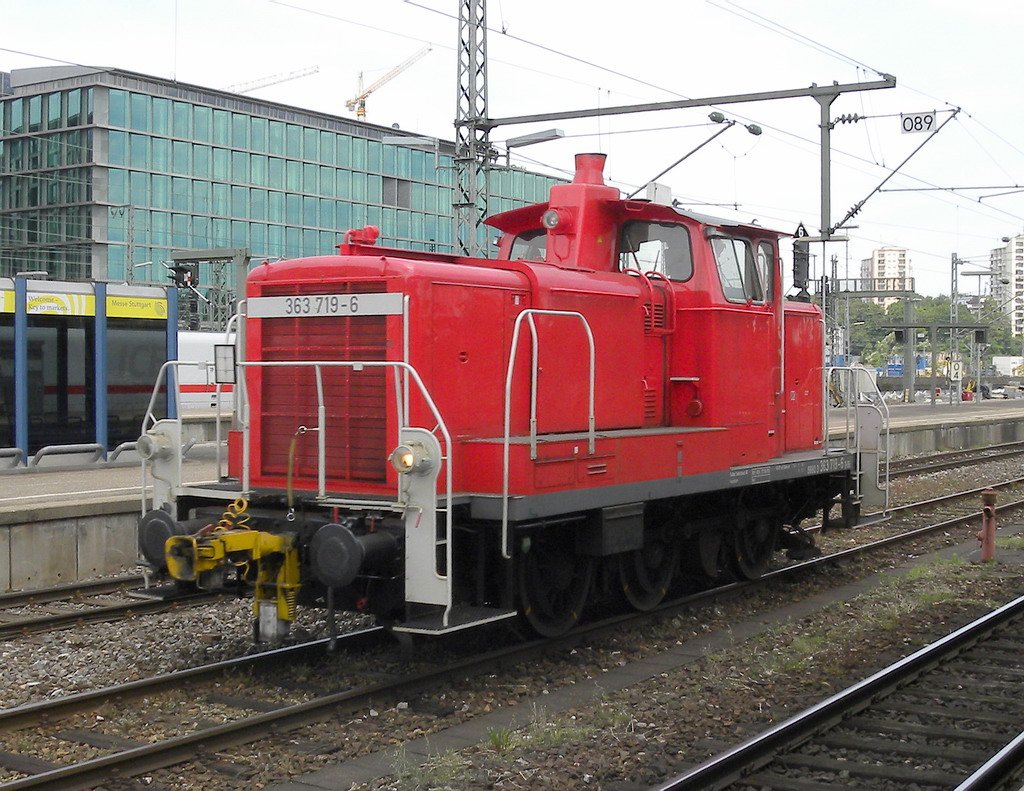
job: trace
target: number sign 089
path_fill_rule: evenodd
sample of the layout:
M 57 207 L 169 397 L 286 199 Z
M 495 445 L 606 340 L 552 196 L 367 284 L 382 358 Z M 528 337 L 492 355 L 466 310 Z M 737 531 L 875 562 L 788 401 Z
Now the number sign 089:
M 934 110 L 930 112 L 918 113 L 901 114 L 901 129 L 903 133 L 915 133 L 930 132 L 935 129 L 936 118 Z

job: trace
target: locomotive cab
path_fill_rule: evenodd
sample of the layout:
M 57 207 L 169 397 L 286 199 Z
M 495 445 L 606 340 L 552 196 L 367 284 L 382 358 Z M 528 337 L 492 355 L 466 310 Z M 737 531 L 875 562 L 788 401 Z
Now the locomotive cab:
M 809 549 L 799 522 L 841 500 L 847 516 L 857 513 L 862 446 L 827 449 L 822 400 L 821 313 L 811 304 L 783 299 L 777 233 L 753 224 L 736 224 L 641 200 L 624 200 L 602 178 L 604 155 L 582 154 L 572 183 L 553 186 L 548 202 L 497 214 L 487 222 L 502 232 L 497 261 L 380 247 L 377 228 L 348 231 L 337 255 L 264 264 L 249 275 L 237 390 L 242 427 L 230 440 L 230 478 L 201 487 L 181 484 L 181 426 L 175 420 L 147 423 L 147 467 L 154 481 L 153 509 L 140 522 L 140 547 L 148 563 L 185 583 L 214 588 L 233 576 L 252 586 L 259 637 L 279 638 L 303 603 L 370 613 L 399 632 L 440 634 L 521 615 L 538 634 L 557 635 L 576 624 L 597 589 L 616 588 L 635 609 L 652 609 L 677 582 L 710 584 L 763 574 L 777 548 Z

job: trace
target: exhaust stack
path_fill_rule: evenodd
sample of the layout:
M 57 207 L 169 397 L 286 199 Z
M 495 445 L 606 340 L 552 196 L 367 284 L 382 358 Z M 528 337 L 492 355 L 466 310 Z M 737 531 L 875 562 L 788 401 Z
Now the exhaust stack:
M 580 153 L 575 156 L 576 173 L 573 180 L 573 184 L 587 184 L 605 186 L 603 175 L 603 169 L 607 158 L 605 154 L 599 153 Z

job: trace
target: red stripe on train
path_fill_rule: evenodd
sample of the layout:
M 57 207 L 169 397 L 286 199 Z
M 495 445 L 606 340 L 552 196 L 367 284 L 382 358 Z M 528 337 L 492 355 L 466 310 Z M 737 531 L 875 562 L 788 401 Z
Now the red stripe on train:
M 109 385 L 107 393 L 120 395 L 127 394 L 143 394 L 148 395 L 152 393 L 152 385 Z M 193 384 L 195 385 L 183 384 L 179 388 L 181 393 L 204 393 L 215 394 L 217 385 Z M 72 385 L 67 388 L 67 394 L 72 395 L 85 395 L 85 387 L 81 385 Z M 55 395 L 61 391 L 56 385 L 49 385 L 44 388 L 45 395 Z M 232 393 L 234 385 L 226 384 L 221 386 L 221 393 Z M 161 392 L 165 391 L 161 387 Z

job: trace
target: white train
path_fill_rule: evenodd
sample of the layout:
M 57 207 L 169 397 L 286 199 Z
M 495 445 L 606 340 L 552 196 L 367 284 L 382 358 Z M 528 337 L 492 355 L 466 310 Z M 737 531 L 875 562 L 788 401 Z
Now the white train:
M 234 342 L 235 337 L 233 333 L 226 337 L 224 333 L 218 332 L 178 331 L 178 359 L 183 361 L 207 363 L 205 369 L 195 366 L 179 366 L 181 408 L 183 412 L 216 411 L 219 399 L 221 413 L 229 413 L 234 407 L 234 394 L 232 385 L 221 385 L 219 391 L 214 379 L 214 346 Z
M 29 441 L 31 452 L 43 446 L 88 443 L 95 440 L 94 405 L 91 338 L 82 322 L 56 319 L 29 327 L 27 342 Z M 167 356 L 164 332 L 135 324 L 110 325 L 107 338 L 107 402 L 109 447 L 137 439 L 159 370 Z M 231 414 L 234 404 L 233 386 L 223 384 L 218 392 L 213 373 L 214 345 L 233 342 L 235 336 L 217 332 L 183 332 L 178 335 L 178 360 L 204 363 L 179 367 L 180 405 L 182 413 L 215 412 L 219 402 L 221 413 Z M 0 447 L 14 446 L 14 363 L 13 330 L 0 331 Z

